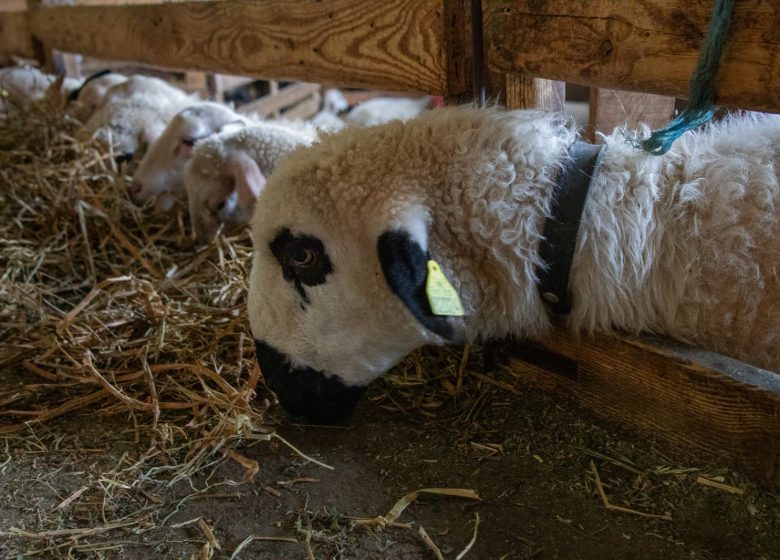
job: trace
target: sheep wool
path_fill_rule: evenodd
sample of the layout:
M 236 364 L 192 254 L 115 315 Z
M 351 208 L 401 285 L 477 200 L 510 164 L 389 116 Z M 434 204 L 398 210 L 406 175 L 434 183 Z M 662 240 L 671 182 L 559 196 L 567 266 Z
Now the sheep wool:
M 249 316 L 262 369 L 285 407 L 319 420 L 339 418 L 356 402 L 355 392 L 422 344 L 539 335 L 551 326 L 550 316 L 537 291 L 538 250 L 557 175 L 577 134 L 570 122 L 550 113 L 462 107 L 433 111 L 414 120 L 365 129 L 349 128 L 287 158 L 265 185 L 253 219 L 254 256 L 249 295 Z M 586 202 L 570 277 L 574 307 L 567 324 L 575 332 L 622 331 L 658 333 L 780 372 L 780 234 L 778 170 L 780 117 L 749 115 L 730 118 L 683 137 L 666 156 L 651 156 L 632 147 L 621 129 L 608 136 Z M 428 256 L 436 260 L 462 299 L 465 317 L 434 317 L 421 296 Z
M 199 241 L 206 243 L 222 224 L 229 231 L 245 225 L 249 222 L 256 199 L 264 185 L 266 177 L 272 172 L 283 157 L 300 146 L 309 144 L 317 137 L 314 127 L 304 124 L 289 126 L 284 123 L 265 121 L 236 130 L 231 130 L 216 134 L 198 143 L 184 169 L 184 181 L 193 228 Z
M 159 79 L 143 76 L 133 76 L 107 89 L 97 109 L 87 121 L 77 132 L 77 138 L 84 141 L 94 137 L 107 146 L 111 144 L 116 152 L 128 158 L 139 155 L 161 135 L 169 121 L 181 110 L 197 102 L 197 98 L 189 95 Z

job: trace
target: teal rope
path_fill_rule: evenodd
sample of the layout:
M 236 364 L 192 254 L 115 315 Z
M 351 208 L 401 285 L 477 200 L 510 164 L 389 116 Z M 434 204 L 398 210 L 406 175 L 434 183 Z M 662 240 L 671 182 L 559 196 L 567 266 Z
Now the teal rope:
M 697 67 L 692 77 L 688 108 L 681 113 L 663 128 L 652 132 L 650 136 L 638 143 L 640 148 L 654 155 L 662 155 L 669 151 L 674 143 L 681 135 L 710 121 L 714 113 L 715 84 L 721 58 L 724 48 L 735 0 L 715 0 L 707 37 L 699 57 Z

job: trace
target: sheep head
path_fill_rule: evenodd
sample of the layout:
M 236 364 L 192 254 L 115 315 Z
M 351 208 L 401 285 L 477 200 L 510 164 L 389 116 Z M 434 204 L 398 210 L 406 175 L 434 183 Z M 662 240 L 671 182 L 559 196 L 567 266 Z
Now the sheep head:
M 434 315 L 425 293 L 428 260 L 437 258 L 429 253 L 428 234 L 432 217 L 424 200 L 414 195 L 415 185 L 394 189 L 395 174 L 374 167 L 374 175 L 362 187 L 353 182 L 360 176 L 360 169 L 348 159 L 319 162 L 308 153 L 323 147 L 295 152 L 271 175 L 259 199 L 252 223 L 255 249 L 250 283 L 249 316 L 257 347 L 257 357 L 266 382 L 289 413 L 320 424 L 341 421 L 351 413 L 367 385 L 415 349 L 426 344 L 459 343 L 466 337 L 464 317 Z M 343 175 L 345 169 L 352 169 L 352 177 Z

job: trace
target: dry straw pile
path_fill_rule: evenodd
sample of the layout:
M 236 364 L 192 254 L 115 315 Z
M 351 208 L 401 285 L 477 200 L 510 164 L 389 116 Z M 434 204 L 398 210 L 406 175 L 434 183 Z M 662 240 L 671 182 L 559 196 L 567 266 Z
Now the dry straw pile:
M 260 373 L 253 359 L 253 345 L 244 311 L 251 244 L 248 234 L 219 238 L 205 249 L 194 246 L 184 214 L 158 216 L 137 208 L 127 196 L 125 175 L 114 164 L 114 156 L 96 145 L 80 144 L 72 136 L 78 125 L 56 103 L 50 102 L 13 114 L 0 124 L 0 379 L 17 381 L 0 383 L 0 437 L 27 438 L 42 423 L 71 411 L 130 414 L 140 441 L 149 441 L 145 452 L 118 466 L 107 494 L 148 484 L 158 489 L 209 471 L 226 459 L 238 460 L 251 476 L 258 466 L 231 449 L 240 443 L 277 437 L 263 422 L 268 400 L 254 397 Z M 134 521 L 101 518 L 107 530 L 114 524 Z M 137 512 L 137 520 L 150 518 L 150 508 Z M 75 534 L 66 532 L 48 539 L 71 539 Z

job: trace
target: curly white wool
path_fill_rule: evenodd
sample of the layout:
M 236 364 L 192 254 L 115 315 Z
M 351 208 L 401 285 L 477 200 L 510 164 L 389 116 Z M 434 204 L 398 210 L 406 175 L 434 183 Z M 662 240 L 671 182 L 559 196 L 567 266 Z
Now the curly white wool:
M 570 122 L 558 116 L 533 112 L 454 108 L 434 111 L 406 123 L 395 122 L 368 129 L 350 128 L 284 160 L 266 185 L 253 218 L 254 257 L 248 311 L 255 338 L 273 346 L 293 364 L 325 372 L 349 385 L 364 384 L 421 344 L 443 342 L 414 319 L 384 281 L 377 255 L 377 239 L 385 230 L 402 229 L 439 263 L 464 301 L 466 333 L 470 339 L 537 336 L 550 327 L 550 319 L 537 290 L 538 248 L 555 178 L 576 135 Z M 662 158 L 645 154 L 628 145 L 621 130 L 610 135 L 585 210 L 571 277 L 574 307 L 567 324 L 575 331 L 607 331 L 656 332 L 780 371 L 780 189 L 776 172 L 780 163 L 780 118 L 772 116 L 735 117 L 683 138 Z M 310 302 L 303 311 L 294 287 L 283 276 L 267 245 L 284 228 L 321 239 L 334 266 L 325 283 L 307 290 Z

